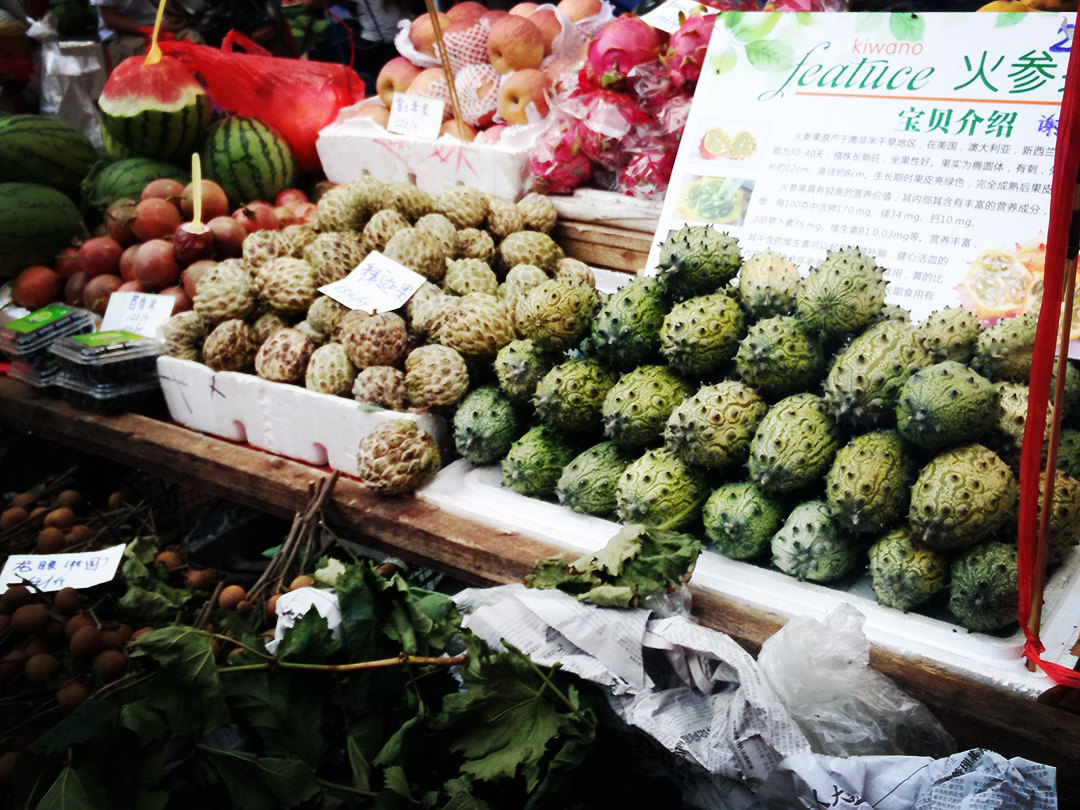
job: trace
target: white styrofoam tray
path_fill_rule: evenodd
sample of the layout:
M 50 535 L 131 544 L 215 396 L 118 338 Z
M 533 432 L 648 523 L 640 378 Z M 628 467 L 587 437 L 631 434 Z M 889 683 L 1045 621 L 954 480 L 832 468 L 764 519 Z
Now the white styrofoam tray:
M 840 602 L 850 602 L 866 616 L 865 631 L 872 644 L 908 657 L 932 663 L 976 681 L 1033 698 L 1054 684 L 1042 672 L 1029 672 L 1021 656 L 1024 640 L 1021 630 L 1006 636 L 970 632 L 943 617 L 903 612 L 877 604 L 867 574 L 841 589 L 799 581 L 776 570 L 731 559 L 707 548 L 699 558 L 691 583 L 743 605 L 788 618 L 801 615 L 822 619 Z M 499 465 L 480 467 L 457 460 L 442 470 L 433 482 L 417 492 L 417 496 L 447 511 L 499 529 L 517 532 L 581 554 L 592 553 L 603 547 L 620 528 L 615 522 L 573 512 L 557 504 L 522 496 L 502 486 Z M 1046 648 L 1044 659 L 1070 667 L 1077 661 L 1068 651 L 1077 638 L 1080 601 L 1080 550 L 1075 550 L 1066 563 L 1056 571 L 1047 583 L 1041 638 Z
M 158 371 L 162 388 L 171 417 L 184 426 L 235 442 L 245 442 L 260 449 L 318 466 L 327 466 L 351 475 L 356 475 L 356 451 L 360 439 L 382 421 L 404 418 L 414 420 L 437 440 L 441 448 L 448 450 L 450 438 L 445 418 L 437 415 L 365 409 L 352 399 L 314 392 L 299 386 L 268 381 L 251 374 L 235 372 L 217 372 L 202 363 L 161 355 L 158 359 Z

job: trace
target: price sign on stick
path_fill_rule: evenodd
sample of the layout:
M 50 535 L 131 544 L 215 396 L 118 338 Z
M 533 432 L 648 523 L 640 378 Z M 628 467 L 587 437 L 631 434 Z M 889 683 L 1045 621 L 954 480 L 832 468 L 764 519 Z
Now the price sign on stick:
M 392 98 L 387 128 L 390 131 L 398 134 L 433 140 L 438 137 L 444 117 L 445 101 L 407 93 L 395 93 Z
M 112 581 L 122 560 L 125 545 L 121 544 L 96 551 L 48 554 L 33 554 L 11 555 L 6 561 L 0 574 L 0 588 L 28 582 L 41 591 L 54 592 L 66 587 L 86 588 Z
M 373 251 L 345 278 L 320 287 L 319 291 L 353 309 L 370 313 L 390 311 L 401 307 L 426 280 L 424 276 L 411 270 L 377 251 Z

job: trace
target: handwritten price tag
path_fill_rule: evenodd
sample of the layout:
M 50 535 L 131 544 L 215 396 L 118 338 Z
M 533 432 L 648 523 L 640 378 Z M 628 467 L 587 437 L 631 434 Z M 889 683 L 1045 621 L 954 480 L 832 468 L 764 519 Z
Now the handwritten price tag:
M 372 313 L 390 311 L 401 307 L 426 280 L 424 276 L 415 272 L 377 251 L 372 251 L 349 275 L 342 279 L 320 287 L 319 291 L 352 309 Z
M 175 301 L 172 296 L 129 292 L 113 292 L 110 297 L 102 322 L 101 331 L 128 331 L 144 337 L 161 337 L 165 322 L 170 318 Z
M 686 17 L 690 16 L 696 10 L 709 10 L 704 5 L 693 0 L 669 0 L 641 16 L 641 19 L 654 28 L 671 34 L 678 30 L 681 24 L 679 17 L 680 12 Z
M 398 134 L 427 139 L 437 139 L 443 122 L 445 101 L 407 93 L 393 93 L 387 130 Z
M 44 555 L 38 554 L 11 555 L 7 560 L 0 575 L 0 588 L 29 582 L 41 591 L 53 592 L 68 587 L 79 589 L 109 582 L 115 576 L 122 559 L 125 545 L 121 544 L 96 551 L 49 554 Z

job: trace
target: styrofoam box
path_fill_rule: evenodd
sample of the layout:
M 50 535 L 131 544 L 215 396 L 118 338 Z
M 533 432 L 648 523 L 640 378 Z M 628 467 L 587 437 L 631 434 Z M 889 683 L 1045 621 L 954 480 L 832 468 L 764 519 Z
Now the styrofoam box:
M 420 188 L 436 195 L 448 186 L 459 183 L 515 200 L 525 193 L 529 161 L 537 133 L 532 127 L 522 127 L 520 133 L 505 132 L 500 144 L 469 143 L 448 137 L 431 140 L 393 134 L 363 118 L 344 118 L 319 131 L 316 148 L 327 178 L 334 183 L 347 183 L 366 173 L 384 182 L 401 181 L 413 182 Z
M 1021 657 L 1024 640 L 1020 629 L 1007 637 L 970 632 L 944 617 L 902 612 L 877 604 L 867 574 L 840 589 L 799 581 L 776 570 L 731 559 L 707 548 L 701 555 L 693 573 L 692 584 L 746 606 L 789 618 L 801 615 L 822 619 L 841 602 L 851 602 L 866 618 L 864 629 L 872 644 L 908 657 L 930 662 L 976 681 L 1033 698 L 1054 684 L 1041 672 L 1030 673 Z M 459 459 L 442 470 L 432 483 L 417 492 L 417 496 L 444 510 L 504 530 L 516 532 L 580 554 L 592 553 L 603 547 L 620 528 L 618 523 L 577 513 L 553 503 L 522 496 L 502 486 L 500 466 L 477 467 Z M 1046 649 L 1043 659 L 1071 668 L 1077 659 L 1068 652 L 1077 637 L 1080 600 L 1080 548 L 1047 581 L 1041 637 Z
M 311 391 L 299 386 L 268 381 L 251 374 L 235 372 L 217 372 L 202 363 L 161 355 L 157 360 L 162 389 L 171 417 L 184 426 L 235 442 L 246 442 L 254 447 L 314 465 L 326 466 L 354 476 L 357 472 L 356 453 L 359 440 L 381 422 L 391 419 L 411 419 L 436 439 L 442 449 L 449 451 L 450 439 L 446 419 L 440 416 L 383 410 L 365 410 L 354 400 Z

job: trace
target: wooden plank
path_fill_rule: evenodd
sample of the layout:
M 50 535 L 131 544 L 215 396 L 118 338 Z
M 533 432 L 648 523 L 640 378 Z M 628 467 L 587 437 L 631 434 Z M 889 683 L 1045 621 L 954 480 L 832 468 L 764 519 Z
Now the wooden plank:
M 552 235 L 563 248 L 567 256 L 581 260 L 593 266 L 632 272 L 636 272 L 646 266 L 652 238 L 650 234 L 605 226 L 591 225 L 569 221 L 557 223 Z
M 281 515 L 292 514 L 306 503 L 310 486 L 330 471 L 194 432 L 161 418 L 131 414 L 104 416 L 79 411 L 48 395 L 17 382 L 0 377 L 0 423 L 14 430 L 26 431 L 203 490 L 209 494 Z M 326 507 L 326 521 L 343 536 L 478 586 L 521 581 L 539 558 L 566 553 L 552 545 L 446 513 L 414 498 L 380 498 L 367 493 L 355 480 L 342 475 Z M 986 747 L 1006 756 L 1022 756 L 1057 767 L 1062 807 L 1080 804 L 1080 716 L 958 676 L 937 665 L 875 648 L 871 652 L 871 664 L 919 701 L 924 702 L 956 739 L 960 748 Z M 783 618 L 733 602 L 718 593 L 693 589 L 693 612 L 698 621 L 726 633 L 754 654 L 784 622 Z

